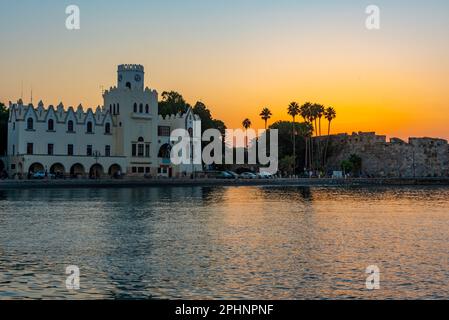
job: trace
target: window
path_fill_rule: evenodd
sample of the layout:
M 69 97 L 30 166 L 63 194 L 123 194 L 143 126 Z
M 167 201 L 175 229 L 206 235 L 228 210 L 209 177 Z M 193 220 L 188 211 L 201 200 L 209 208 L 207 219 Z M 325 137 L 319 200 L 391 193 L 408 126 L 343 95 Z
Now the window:
M 111 155 L 111 147 L 110 145 L 106 145 L 105 148 L 105 155 L 106 157 L 110 157 Z
M 158 136 L 170 136 L 170 127 L 168 126 L 159 126 L 158 129 Z
M 131 83 L 129 82 L 127 82 L 126 85 L 127 88 L 131 90 Z
M 134 103 L 134 108 L 133 109 L 134 113 L 137 113 L 137 103 Z
M 105 134 L 110 134 L 111 132 L 111 125 L 110 123 L 106 123 L 105 126 Z
M 16 125 L 14 121 L 13 123 L 13 130 L 15 130 L 15 125 Z
M 116 106 L 114 103 L 113 108 L 113 115 L 117 114 L 116 113 Z
M 70 132 L 74 132 L 74 124 L 72 120 L 69 120 L 68 123 L 68 127 L 67 129 L 69 129 L 66 131 Z
M 142 102 L 139 106 L 139 112 L 142 113 L 143 113 L 143 106 Z
M 144 173 L 144 167 L 138 167 L 138 173 Z
M 150 105 L 146 104 L 145 109 L 145 113 L 149 114 L 147 113 L 149 113 L 149 106 Z
M 139 137 L 137 141 L 137 143 L 133 143 L 132 146 L 132 156 L 135 157 L 144 157 L 145 154 L 148 153 L 148 156 L 145 157 L 149 157 L 149 142 L 147 148 L 146 145 L 144 142 L 144 138 L 143 137 Z M 147 150 L 145 149 L 148 148 L 148 149 Z
M 145 173 L 150 173 L 150 167 L 146 167 L 145 169 Z
M 47 125 L 48 123 L 48 131 L 54 131 L 54 121 L 53 119 L 49 119 Z
M 33 153 L 33 143 L 27 143 L 27 153 L 28 155 L 32 155 Z
M 88 121 L 90 122 L 87 122 L 87 133 L 92 133 L 93 131 L 93 127 L 92 122 Z
M 137 172 L 137 168 L 136 167 L 132 167 L 132 173 L 136 173 Z
M 143 157 L 144 155 L 144 144 L 138 144 L 138 157 Z
M 54 153 L 54 144 L 48 144 L 47 149 L 47 154 L 49 155 L 53 155 Z
M 117 110 L 116 111 L 118 116 L 120 113 L 120 106 L 121 105 L 117 104 Z
M 68 144 L 67 149 L 67 153 L 69 156 L 73 156 L 74 152 L 74 148 L 73 144 Z
M 12 148 L 12 154 L 14 157 L 15 153 L 15 145 L 13 145 Z
M 136 144 L 132 144 L 132 156 L 135 157 L 136 155 Z
M 32 118 L 28 118 L 27 121 L 27 130 L 33 130 L 34 128 L 34 120 Z
M 109 109 L 109 111 L 112 115 L 112 105 L 110 103 Z
M 145 145 L 145 157 L 149 158 L 150 156 L 150 144 L 148 143 L 146 144 Z
M 87 149 L 86 152 L 87 156 L 92 156 L 92 145 L 87 145 Z

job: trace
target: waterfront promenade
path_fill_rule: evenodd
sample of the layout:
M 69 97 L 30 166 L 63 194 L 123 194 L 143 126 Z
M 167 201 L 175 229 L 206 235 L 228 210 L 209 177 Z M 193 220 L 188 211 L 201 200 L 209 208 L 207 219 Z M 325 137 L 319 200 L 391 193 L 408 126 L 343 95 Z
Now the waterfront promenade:
M 350 178 L 346 179 L 316 178 L 311 179 L 305 178 L 288 178 L 266 179 L 208 179 L 204 178 L 198 179 L 146 179 L 126 178 L 124 179 L 101 179 L 95 180 L 91 179 L 41 180 L 0 180 L 0 190 L 5 189 L 20 189 L 25 188 L 29 189 L 40 188 L 84 188 L 88 187 L 95 188 L 139 187 L 164 186 L 179 186 L 183 187 L 188 186 L 319 186 L 323 187 L 340 186 L 374 186 L 385 185 L 390 186 L 413 185 L 445 185 L 449 186 L 449 178 Z

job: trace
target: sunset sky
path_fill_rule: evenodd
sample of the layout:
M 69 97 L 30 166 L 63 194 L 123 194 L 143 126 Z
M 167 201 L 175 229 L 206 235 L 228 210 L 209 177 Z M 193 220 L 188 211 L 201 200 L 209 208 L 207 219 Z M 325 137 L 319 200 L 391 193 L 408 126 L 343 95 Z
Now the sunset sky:
M 449 2 L 445 0 L 416 1 L 382 0 L 359 1 L 241 0 L 179 0 L 141 1 L 91 0 L 87 1 L 35 0 L 0 0 L 0 102 L 16 101 L 20 97 L 22 80 L 24 89 L 24 101 L 28 102 L 32 85 L 35 102 L 42 99 L 46 105 L 62 102 L 67 106 L 82 103 L 85 108 L 102 104 L 101 88 L 115 85 L 117 64 L 136 63 L 145 65 L 146 85 L 159 91 L 178 90 L 192 105 L 199 99 L 208 105 L 216 118 L 224 120 L 229 128 L 241 127 L 242 119 L 251 118 L 254 127 L 264 127 L 258 113 L 264 106 L 270 107 L 274 115 L 271 121 L 287 118 L 286 109 L 289 102 L 296 101 L 301 104 L 307 101 L 318 102 L 335 108 L 338 114 L 333 132 L 371 131 L 404 138 L 411 136 L 449 137 Z M 70 31 L 65 28 L 65 7 L 76 3 L 81 9 L 81 31 Z M 381 30 L 372 31 L 365 29 L 366 8 L 371 3 L 381 8 Z

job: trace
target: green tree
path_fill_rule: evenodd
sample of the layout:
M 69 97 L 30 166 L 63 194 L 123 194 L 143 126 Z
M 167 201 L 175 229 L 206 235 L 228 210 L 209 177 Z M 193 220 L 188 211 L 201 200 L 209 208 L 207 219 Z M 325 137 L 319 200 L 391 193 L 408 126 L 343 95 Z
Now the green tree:
M 263 108 L 260 114 L 261 117 L 263 121 L 264 119 L 265 125 L 265 131 L 267 128 L 267 121 L 271 118 L 272 114 L 272 112 L 266 107 L 264 108 Z
M 326 143 L 323 160 L 324 160 L 325 163 L 327 160 L 327 155 L 329 142 L 330 138 L 331 124 L 334 119 L 335 119 L 337 114 L 336 113 L 335 109 L 332 107 L 327 107 L 324 112 L 324 116 L 327 120 L 328 122 L 328 126 Z
M 305 123 L 307 123 L 310 128 L 311 126 L 311 132 L 306 137 L 305 144 L 306 142 L 305 155 L 305 166 L 303 166 L 307 169 L 311 169 L 312 157 L 312 147 L 311 149 L 312 143 L 313 130 L 312 119 L 312 114 L 311 110 L 313 105 L 309 102 L 305 102 L 300 108 L 300 114 L 302 118 L 303 118 Z
M 252 124 L 250 120 L 251 119 L 245 118 L 242 123 L 242 125 L 245 129 L 247 134 L 247 130 L 251 127 Z M 247 149 L 248 145 L 248 138 L 246 134 L 245 141 L 245 146 Z
M 267 133 L 267 140 L 269 143 L 269 131 L 273 129 L 278 130 L 278 158 L 281 159 L 287 156 L 292 156 L 293 146 L 293 137 L 291 133 L 292 129 L 293 123 L 289 121 L 277 121 L 269 126 Z M 305 148 L 306 137 L 310 136 L 312 131 L 313 131 L 309 123 L 300 123 L 296 122 L 294 125 L 294 130 L 298 133 L 296 138 L 300 137 L 300 139 L 295 139 L 295 149 L 298 153 L 302 154 Z M 300 157 L 295 158 L 298 167 L 305 166 L 304 158 Z M 293 173 L 290 170 L 289 173 Z M 269 147 L 266 148 L 269 150 Z
M 207 130 L 210 129 L 218 129 L 221 133 L 224 136 L 226 127 L 223 121 L 215 119 L 213 117 L 210 110 L 208 108 L 204 103 L 199 101 L 194 105 L 193 110 L 194 114 L 198 115 L 201 119 L 201 123 L 202 133 Z
M 359 156 L 355 154 L 351 154 L 349 158 L 349 161 L 352 165 L 352 172 L 355 177 L 359 177 L 361 173 L 362 165 L 362 158 Z
M 341 163 L 341 167 L 344 174 L 347 175 L 345 174 L 349 173 L 353 171 L 353 166 L 352 162 L 351 162 L 348 160 L 343 160 Z
M 247 118 L 243 120 L 242 125 L 245 129 L 246 130 L 247 130 L 251 127 L 252 123 L 251 123 L 250 119 Z
M 184 99 L 182 95 L 177 92 L 173 91 L 165 91 L 161 94 L 162 99 L 159 103 L 159 114 L 163 116 L 167 116 L 168 115 L 181 113 L 182 114 L 186 112 L 190 106 Z
M 325 107 L 323 105 L 319 104 L 318 103 L 317 110 L 318 114 L 317 114 L 319 122 L 318 123 L 318 133 L 320 137 L 322 135 L 321 126 L 321 118 L 324 116 L 325 112 Z
M 288 172 L 288 173 L 293 171 L 294 163 L 295 165 L 295 160 L 293 156 L 291 155 L 287 155 L 280 159 L 279 164 L 279 170 L 282 172 Z
M 192 110 L 195 114 L 199 116 L 201 120 L 201 136 L 207 129 L 215 129 L 219 130 L 222 136 L 224 142 L 224 138 L 226 127 L 223 121 L 213 118 L 212 114 L 208 107 L 202 102 L 198 101 L 194 106 Z M 207 141 L 202 141 L 202 149 L 210 143 Z M 223 150 L 223 156 L 224 154 L 224 148 Z M 217 167 L 217 164 L 214 165 Z
M 296 164 L 296 145 L 295 141 L 296 139 L 295 137 L 297 133 L 295 129 L 295 120 L 296 116 L 300 114 L 300 108 L 297 102 L 291 102 L 288 107 L 287 109 L 287 113 L 292 117 L 292 123 L 293 151 L 294 166 L 293 167 L 293 174 L 295 174 Z

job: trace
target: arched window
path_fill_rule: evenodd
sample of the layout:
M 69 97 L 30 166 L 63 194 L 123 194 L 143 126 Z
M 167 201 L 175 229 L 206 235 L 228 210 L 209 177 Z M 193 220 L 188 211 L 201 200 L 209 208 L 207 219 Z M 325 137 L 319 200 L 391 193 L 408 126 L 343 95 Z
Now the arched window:
M 149 106 L 147 103 L 145 107 L 145 111 L 148 115 L 149 111 Z
M 110 123 L 106 123 L 105 126 L 105 132 L 106 134 L 110 134 L 111 132 L 111 127 Z
M 120 106 L 121 105 L 117 104 L 117 110 L 116 111 L 118 116 L 120 113 Z
M 113 115 L 117 114 L 116 113 L 116 106 L 117 105 L 113 104 Z
M 54 121 L 53 119 L 49 119 L 48 122 L 48 131 L 54 131 Z
M 138 140 L 138 142 L 144 142 L 144 138 L 143 137 L 139 137 Z
M 93 127 L 92 122 L 88 121 L 90 122 L 87 122 L 87 133 L 92 133 L 93 131 Z
M 110 103 L 109 110 L 112 115 L 112 105 Z
M 27 130 L 33 130 L 34 128 L 34 122 L 33 118 L 28 118 L 27 121 Z
M 128 89 L 131 89 L 131 84 L 132 83 L 128 82 L 127 81 L 126 86 Z
M 134 103 L 134 110 L 133 108 L 134 113 L 137 113 L 137 103 Z
M 66 131 L 70 132 L 74 132 L 74 124 L 72 120 L 69 120 L 68 123 L 68 127 L 67 129 L 69 129 Z
M 139 112 L 142 113 L 143 113 L 143 106 L 142 102 L 139 106 Z

